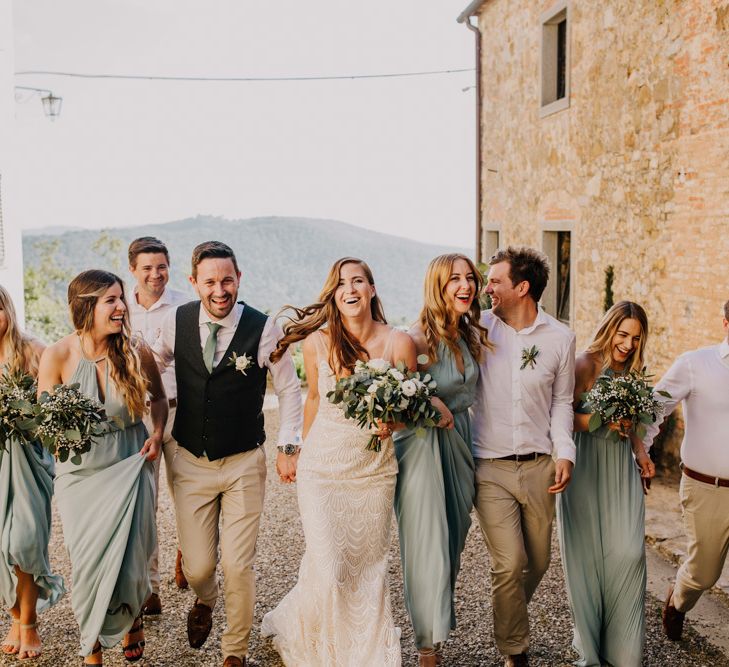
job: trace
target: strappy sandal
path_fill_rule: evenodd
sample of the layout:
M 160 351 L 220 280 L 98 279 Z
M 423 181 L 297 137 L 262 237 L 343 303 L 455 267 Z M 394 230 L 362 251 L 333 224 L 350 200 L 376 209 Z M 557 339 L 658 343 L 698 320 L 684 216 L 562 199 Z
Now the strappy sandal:
M 11 628 L 8 633 L 8 637 L 3 641 L 2 646 L 2 653 L 6 655 L 14 655 L 18 654 L 20 646 L 19 631 L 18 627 L 18 639 L 9 639 L 10 632 L 12 632 L 12 627 L 21 625 L 19 619 L 14 619 L 13 617 L 11 624 Z
M 125 659 L 129 662 L 135 662 L 141 659 L 143 656 L 146 643 L 145 638 L 122 646 L 122 651 Z M 144 626 L 142 615 L 140 614 L 135 620 L 127 635 L 137 634 L 143 632 Z M 137 649 L 141 649 L 141 652 L 137 655 L 128 656 L 128 652 L 136 651 Z
M 86 658 L 100 654 L 102 653 L 102 648 L 100 643 L 97 639 L 97 641 L 92 649 L 91 654 L 82 659 L 82 665 L 91 665 L 95 667 L 103 667 L 103 661 L 98 663 L 92 663 L 86 662 Z
M 31 645 L 23 643 L 21 639 L 18 655 L 18 660 L 22 661 L 38 659 L 41 655 L 42 651 L 42 645 L 39 638 L 39 643 Z M 38 628 L 38 623 L 32 623 L 30 624 L 20 624 L 21 638 L 23 630 L 29 630 Z M 31 652 L 36 655 L 27 655 Z

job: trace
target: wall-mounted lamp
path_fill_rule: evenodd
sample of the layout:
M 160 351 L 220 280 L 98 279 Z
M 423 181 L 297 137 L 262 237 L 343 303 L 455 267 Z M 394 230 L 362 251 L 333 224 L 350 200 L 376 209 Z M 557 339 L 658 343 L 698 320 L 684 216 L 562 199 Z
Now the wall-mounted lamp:
M 26 90 L 31 91 L 40 95 L 43 108 L 45 114 L 51 121 L 55 121 L 60 115 L 62 104 L 62 98 L 54 95 L 52 91 L 49 90 L 23 86 L 15 86 L 16 90 Z

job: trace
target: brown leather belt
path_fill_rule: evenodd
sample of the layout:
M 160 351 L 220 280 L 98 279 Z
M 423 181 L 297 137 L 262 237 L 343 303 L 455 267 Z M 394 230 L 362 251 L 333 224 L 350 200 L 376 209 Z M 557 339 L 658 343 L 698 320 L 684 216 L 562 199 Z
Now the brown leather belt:
M 536 460 L 542 456 L 547 456 L 548 454 L 541 452 L 533 452 L 531 453 L 522 455 L 516 454 L 506 456 L 502 457 L 497 457 L 491 460 L 515 461 L 517 462 L 532 461 Z
M 718 487 L 729 487 L 729 480 L 717 477 L 708 476 L 693 470 L 683 465 L 682 466 L 683 474 L 695 480 Z
M 177 402 L 176 398 L 171 398 L 173 399 L 169 399 L 168 404 L 170 408 L 175 407 L 177 406 Z M 146 403 L 146 406 L 150 406 L 150 402 L 148 400 Z

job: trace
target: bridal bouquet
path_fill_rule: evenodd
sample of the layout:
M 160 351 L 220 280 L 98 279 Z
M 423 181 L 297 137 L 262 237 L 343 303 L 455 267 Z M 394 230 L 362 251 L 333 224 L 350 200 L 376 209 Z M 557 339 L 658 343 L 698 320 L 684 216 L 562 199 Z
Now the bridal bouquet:
M 52 392 L 42 392 L 38 402 L 39 411 L 35 419 L 36 423 L 35 435 L 42 443 L 59 461 L 64 462 L 70 458 L 71 462 L 77 465 L 81 464 L 81 455 L 91 449 L 93 438 L 104 432 L 107 421 L 103 408 L 100 403 L 82 394 L 77 383 L 69 385 L 55 385 Z
M 328 392 L 327 397 L 330 402 L 340 406 L 347 418 L 356 420 L 361 429 L 369 429 L 381 423 L 404 423 L 408 428 L 419 430 L 435 426 L 440 419 L 440 414 L 432 405 L 430 399 L 435 395 L 436 383 L 430 375 L 408 371 L 401 361 L 394 368 L 387 361 L 380 359 L 373 359 L 366 361 L 357 361 L 353 374 L 339 379 L 332 391 Z M 368 442 L 366 450 L 379 451 L 382 444 L 378 435 L 373 435 Z
M 620 430 L 612 430 L 608 436 L 612 440 L 616 441 L 632 430 L 640 438 L 645 437 L 646 425 L 654 422 L 664 411 L 664 404 L 656 397 L 655 393 L 670 398 L 670 393 L 663 391 L 656 392 L 649 382 L 652 376 L 648 376 L 644 370 L 640 372 L 632 371 L 622 375 L 609 376 L 605 375 L 598 377 L 590 391 L 583 394 L 582 398 L 594 412 L 589 421 L 589 431 L 593 432 L 605 424 L 612 423 L 620 424 Z
M 33 434 L 36 426 L 35 417 L 37 413 L 37 402 L 36 398 L 37 388 L 34 378 L 24 373 L 4 371 L 0 379 L 0 449 L 4 449 L 7 441 L 11 439 L 16 439 L 22 444 L 30 444 L 33 440 Z

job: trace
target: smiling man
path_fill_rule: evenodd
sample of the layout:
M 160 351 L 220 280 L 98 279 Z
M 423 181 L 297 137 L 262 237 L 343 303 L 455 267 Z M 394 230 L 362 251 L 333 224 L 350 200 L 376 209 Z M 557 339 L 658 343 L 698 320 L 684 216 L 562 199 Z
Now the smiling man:
M 551 533 L 555 507 L 555 495 L 565 489 L 570 479 L 576 451 L 572 438 L 575 347 L 575 334 L 540 308 L 538 304 L 549 278 L 549 262 L 541 252 L 527 247 L 510 247 L 499 251 L 491 258 L 486 291 L 491 296 L 492 308 L 483 314 L 482 321 L 495 348 L 482 359 L 475 401 L 471 409 L 474 457 L 476 465 L 476 508 L 481 528 L 491 557 L 492 593 L 495 641 L 508 667 L 528 665 L 529 627 L 527 606 L 550 562 Z
M 128 251 L 129 270 L 136 281 L 128 305 L 131 331 L 142 337 L 152 349 L 160 335 L 163 320 L 176 306 L 190 300 L 184 293 L 168 287 L 170 263 L 168 249 L 162 241 L 153 237 L 140 237 L 131 242 Z M 177 445 L 171 433 L 177 404 L 174 365 L 162 372 L 162 379 L 169 404 L 169 411 L 162 442 L 169 491 L 173 493 L 170 475 L 170 463 L 174 455 Z M 153 591 L 143 608 L 144 614 L 161 614 L 161 601 L 159 595 L 160 577 L 158 563 L 159 550 L 157 546 L 150 562 L 150 577 Z M 158 457 L 154 462 L 155 514 L 158 506 L 160 464 L 162 457 Z M 178 549 L 175 583 L 181 588 L 188 587 L 180 567 L 181 555 Z M 151 419 L 148 414 L 144 422 L 151 433 Z
M 227 623 L 221 641 L 225 667 L 245 666 L 255 600 L 255 579 L 253 567 L 266 474 L 264 417 L 262 411 L 268 371 L 279 400 L 280 421 L 277 466 L 283 481 L 293 481 L 302 417 L 300 386 L 290 353 L 274 363 L 269 358 L 283 334 L 272 318 L 237 300 L 241 274 L 233 250 L 222 242 L 211 241 L 199 245 L 193 250 L 191 282 L 201 299 L 179 307 L 167 317 L 154 350 L 162 367 L 175 363 L 178 405 L 173 434 L 180 446 L 171 467 L 178 533 L 184 558 L 183 568 L 197 599 L 188 616 L 188 638 L 191 646 L 198 649 L 206 641 L 212 626 L 212 612 L 219 594 L 216 573 L 218 546 L 221 550 Z

